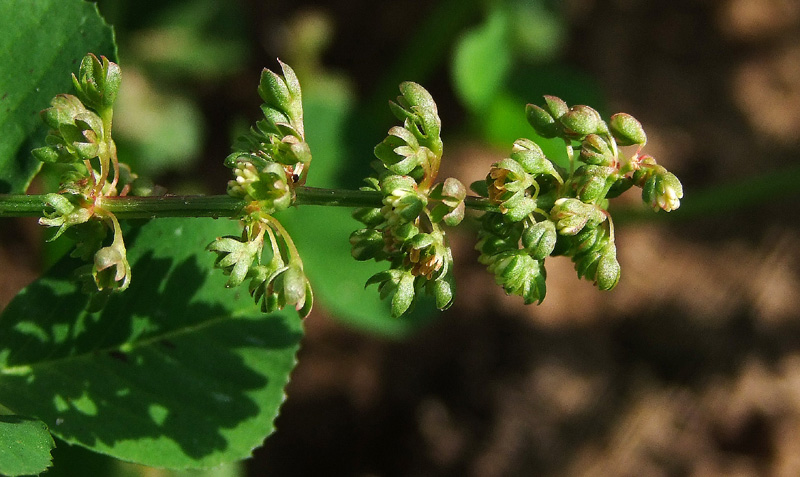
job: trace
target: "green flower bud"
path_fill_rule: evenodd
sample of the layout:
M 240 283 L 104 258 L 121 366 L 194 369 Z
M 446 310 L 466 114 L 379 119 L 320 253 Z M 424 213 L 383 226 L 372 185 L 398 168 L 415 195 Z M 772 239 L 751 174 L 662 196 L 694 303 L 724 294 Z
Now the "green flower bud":
M 53 98 L 51 102 L 51 107 L 46 109 L 41 112 L 42 119 L 51 129 L 58 130 L 62 124 L 74 124 L 76 117 L 80 114 L 88 112 L 83 104 L 76 96 L 64 94 L 60 94 Z
M 391 128 L 387 137 L 375 147 L 374 152 L 375 156 L 380 159 L 389 171 L 395 174 L 404 175 L 409 173 L 417 167 L 430 163 L 434 153 L 426 147 L 420 146 L 415 136 L 407 129 L 395 126 Z
M 488 267 L 489 271 L 495 275 L 496 282 L 503 287 L 506 293 L 522 296 L 526 305 L 537 301 L 541 303 L 546 293 L 545 278 L 546 274 L 542 263 L 534 259 L 522 250 L 504 253 Z
M 83 58 L 79 70 L 78 76 L 72 75 L 73 82 L 79 99 L 87 106 L 99 112 L 112 107 L 118 93 L 121 81 L 121 71 L 118 65 L 110 61 L 102 55 L 99 59 L 94 55 L 90 54 Z
M 680 182 L 675 175 L 669 172 L 661 166 L 654 166 L 651 173 L 642 187 L 642 198 L 644 202 L 648 204 L 656 211 L 660 209 L 669 212 L 676 209 L 680 206 L 680 200 L 683 196 L 683 190 Z
M 596 226 L 594 227 L 585 227 L 578 233 L 572 237 L 570 249 L 570 254 L 578 254 L 601 248 L 607 243 L 608 234 L 605 228 Z
M 620 277 L 620 265 L 616 257 L 616 248 L 613 243 L 609 243 L 604 249 L 598 262 L 595 282 L 600 290 L 610 290 L 614 288 L 618 282 Z
M 282 137 L 287 135 L 287 131 L 281 129 L 281 125 L 291 126 L 293 135 L 302 140 L 304 136 L 302 101 L 301 89 L 296 76 L 291 67 L 279 61 L 283 73 L 283 77 L 265 68 L 262 73 L 258 91 L 264 102 L 262 109 L 265 117 L 264 132 L 278 135 Z
M 59 229 L 49 241 L 53 241 L 63 234 L 69 227 L 89 221 L 93 215 L 89 207 L 84 207 L 81 197 L 75 195 L 71 196 L 52 193 L 45 195 L 44 200 L 46 204 L 55 210 L 52 212 L 46 210 L 44 216 L 39 219 L 39 224 L 44 226 L 59 227 Z
M 430 199 L 442 201 L 431 209 L 431 219 L 435 222 L 443 221 L 447 226 L 456 226 L 463 220 L 465 211 L 464 199 L 466 198 L 466 189 L 462 183 L 454 178 L 447 178 L 444 182 L 436 185 L 429 194 Z
M 598 112 L 589 106 L 581 105 L 573 107 L 559 119 L 566 136 L 572 139 L 582 139 L 589 134 L 596 133 L 601 127 L 602 120 Z
M 550 215 L 551 219 L 556 221 L 556 227 L 560 235 L 574 235 L 581 231 L 586 225 L 595 226 L 605 220 L 606 216 L 601 210 L 594 206 L 573 198 L 562 198 L 555 201 L 555 205 L 551 210 Z
M 537 207 L 537 201 L 530 197 L 522 193 L 517 193 L 501 205 L 501 210 L 508 219 L 513 222 L 518 222 L 523 220 L 529 216 Z
M 482 253 L 478 260 L 485 265 L 487 265 L 495 260 L 497 255 L 503 252 L 517 250 L 518 240 L 515 240 L 493 235 L 486 234 L 476 244 L 475 249 Z
M 526 104 L 526 118 L 529 123 L 534 129 L 538 135 L 548 139 L 555 138 L 558 134 L 558 126 L 554 118 L 548 111 L 534 104 Z
M 583 163 L 600 166 L 610 166 L 617 161 L 610 146 L 605 138 L 597 134 L 589 134 L 584 139 L 581 146 L 580 158 Z
M 391 269 L 374 275 L 367 281 L 366 286 L 373 284 L 378 284 L 378 288 L 381 298 L 384 299 L 391 295 L 391 315 L 396 318 L 404 315 L 410 310 L 416 296 L 415 281 L 415 277 L 408 271 L 395 269 Z
M 78 162 L 76 158 L 68 153 L 63 146 L 59 147 L 60 146 L 48 146 L 36 148 L 31 151 L 32 155 L 38 160 L 45 163 L 70 162 Z
M 537 260 L 542 260 L 548 256 L 553 252 L 557 240 L 557 236 L 555 224 L 549 220 L 545 220 L 536 223 L 525 229 L 522 235 L 522 243 L 525 249 L 530 253 L 531 257 Z
M 385 221 L 380 208 L 364 207 L 353 210 L 352 216 L 353 218 L 362 223 L 368 227 L 376 227 Z
M 568 104 L 561 99 L 555 96 L 545 95 L 544 97 L 546 105 L 546 109 L 553 118 L 557 120 L 566 114 L 569 110 Z
M 516 240 L 518 240 L 521 233 L 521 229 L 518 224 L 507 220 L 501 213 L 491 212 L 486 212 L 481 218 L 482 229 L 494 235 L 511 237 L 516 231 Z
M 586 203 L 595 203 L 600 200 L 604 199 L 606 194 L 611 186 L 617 180 L 617 169 L 610 167 L 587 165 L 580 168 L 575 174 L 576 182 L 576 190 L 579 198 Z
M 416 219 L 424 209 L 427 204 L 427 200 L 424 195 L 419 194 L 416 189 L 416 183 L 412 178 L 405 176 L 392 175 L 386 177 L 381 183 L 381 191 L 386 194 L 383 200 L 384 206 L 381 210 L 383 214 L 390 226 L 412 221 Z
M 240 285 L 248 275 L 252 265 L 261 254 L 263 244 L 263 240 L 253 241 L 244 241 L 238 237 L 228 236 L 216 239 L 205 248 L 209 251 L 217 253 L 217 257 L 214 266 L 221 269 L 225 275 L 230 276 L 225 286 L 229 288 Z
M 448 280 L 443 277 L 439 279 L 428 282 L 430 292 L 434 297 L 437 309 L 442 310 L 448 309 L 452 304 L 454 300 L 454 284 L 452 280 Z
M 354 232 L 350 235 L 349 241 L 351 245 L 351 255 L 357 260 L 362 261 L 375 258 L 383 251 L 385 244 L 383 234 L 376 230 L 372 229 L 362 229 Z
M 540 175 L 546 175 L 551 176 L 556 179 L 559 183 L 564 183 L 561 177 L 554 165 L 544 154 L 539 146 L 530 140 L 522 139 L 518 139 L 514 144 L 510 158 L 520 164 L 524 171 L 535 176 Z
M 640 122 L 630 115 L 625 113 L 618 113 L 611 116 L 609 123 L 610 131 L 619 145 L 623 146 L 634 145 L 645 145 L 647 141 L 645 132 Z
M 397 242 L 402 243 L 410 239 L 415 236 L 419 233 L 419 228 L 412 222 L 406 222 L 401 224 L 394 226 L 390 228 L 391 235 Z

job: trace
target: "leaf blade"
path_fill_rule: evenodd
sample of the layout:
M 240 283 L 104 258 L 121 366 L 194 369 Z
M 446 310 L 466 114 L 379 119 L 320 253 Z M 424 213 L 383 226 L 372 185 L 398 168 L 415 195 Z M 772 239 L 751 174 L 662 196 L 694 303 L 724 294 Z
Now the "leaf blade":
M 47 107 L 52 97 L 59 93 L 70 91 L 72 87 L 70 73 L 77 69 L 80 59 L 89 51 L 115 59 L 116 53 L 113 31 L 99 15 L 96 5 L 78 0 L 45 0 L 33 2 L 22 0 L 0 1 L 0 18 L 7 19 L 0 34 L 0 93 L 0 155 L 0 193 L 24 193 L 41 164 L 31 156 L 30 151 L 35 144 L 42 144 L 46 130 L 39 117 L 39 111 Z
M 52 459 L 50 452 L 56 446 L 45 424 L 37 419 L 14 415 L 1 415 L 0 420 L 0 471 L 3 475 L 14 476 L 37 474 L 43 472 L 51 465 Z
M 213 269 L 213 255 L 195 257 L 212 237 L 230 234 L 238 227 L 233 222 L 208 219 L 160 219 L 127 234 L 134 279 L 126 293 L 112 297 L 104 311 L 89 315 L 81 307 L 85 300 L 67 279 L 73 263 L 63 263 L 21 293 L 0 317 L 0 401 L 17 412 L 34 415 L 45 421 L 59 438 L 123 460 L 176 469 L 209 467 L 245 458 L 272 432 L 302 333 L 300 322 L 293 313 L 263 316 L 247 294 L 224 288 L 225 277 Z

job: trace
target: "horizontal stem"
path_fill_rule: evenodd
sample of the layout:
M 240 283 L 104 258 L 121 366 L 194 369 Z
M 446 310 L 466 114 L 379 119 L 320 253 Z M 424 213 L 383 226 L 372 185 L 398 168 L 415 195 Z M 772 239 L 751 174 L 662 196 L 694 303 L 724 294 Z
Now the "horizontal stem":
M 110 212 L 120 219 L 134 219 L 168 217 L 231 217 L 236 215 L 246 203 L 241 200 L 225 195 L 210 195 L 172 196 L 168 195 L 149 197 L 106 197 L 99 199 L 97 205 Z M 381 192 L 374 191 L 326 189 L 306 187 L 298 187 L 296 191 L 297 200 L 295 205 L 313 205 L 347 207 L 379 207 L 383 206 Z M 45 201 L 45 195 L 0 195 L 0 217 L 42 217 L 45 210 L 51 209 Z M 493 206 L 485 199 L 477 197 L 467 197 L 465 206 L 478 210 L 493 210 Z
M 382 207 L 382 194 L 378 191 L 348 190 L 315 188 L 302 186 L 296 189 L 296 205 L 316 205 L 331 206 L 354 207 Z

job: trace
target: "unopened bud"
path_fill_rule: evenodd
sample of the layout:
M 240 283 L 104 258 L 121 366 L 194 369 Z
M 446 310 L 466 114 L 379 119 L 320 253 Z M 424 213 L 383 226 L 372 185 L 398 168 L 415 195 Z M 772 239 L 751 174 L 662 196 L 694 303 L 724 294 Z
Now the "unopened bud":
M 610 131 L 619 145 L 623 146 L 634 145 L 644 145 L 648 141 L 643 128 L 639 121 L 632 116 L 626 113 L 617 113 L 610 118 L 609 125 Z
M 544 109 L 534 104 L 528 104 L 526 107 L 526 118 L 529 123 L 540 136 L 550 139 L 556 137 L 558 133 L 558 127 L 552 115 Z
M 549 220 L 544 220 L 536 223 L 525 229 L 522 235 L 522 244 L 535 260 L 542 260 L 553 252 L 557 238 L 556 228 L 554 223 Z
M 577 139 L 582 138 L 589 134 L 596 133 L 600 127 L 602 120 L 598 112 L 589 106 L 581 105 L 573 107 L 559 119 L 564 129 L 564 133 L 569 137 Z

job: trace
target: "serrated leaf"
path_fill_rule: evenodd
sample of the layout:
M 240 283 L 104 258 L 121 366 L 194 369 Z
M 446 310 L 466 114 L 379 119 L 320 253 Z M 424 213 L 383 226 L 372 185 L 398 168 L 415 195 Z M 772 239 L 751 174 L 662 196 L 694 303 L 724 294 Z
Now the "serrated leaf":
M 233 221 L 206 219 L 159 219 L 125 234 L 134 278 L 127 292 L 112 296 L 104 310 L 95 314 L 84 311 L 87 300 L 69 278 L 77 263 L 66 260 L 21 292 L 0 316 L 0 402 L 16 413 L 34 416 L 47 423 L 53 434 L 62 439 L 120 459 L 157 467 L 178 468 L 210 467 L 248 457 L 274 429 L 273 421 L 284 398 L 284 389 L 293 368 L 302 329 L 295 312 L 263 315 L 245 291 L 224 289 L 225 276 L 213 268 L 214 256 L 204 250 L 210 238 L 235 234 L 239 226 Z
M 56 446 L 45 423 L 37 419 L 14 415 L 0 415 L 0 474 L 8 476 L 17 476 L 43 473 L 52 463 L 51 450 Z
M 29 154 L 33 147 L 43 144 L 46 129 L 38 113 L 49 106 L 50 100 L 57 94 L 72 91 L 71 73 L 76 71 L 83 56 L 90 52 L 115 58 L 116 52 L 112 30 L 100 16 L 95 5 L 81 0 L 5 0 L 0 3 L 0 18 L 4 19 L 0 40 L 0 138 L 0 193 L 24 193 L 41 164 Z

